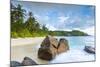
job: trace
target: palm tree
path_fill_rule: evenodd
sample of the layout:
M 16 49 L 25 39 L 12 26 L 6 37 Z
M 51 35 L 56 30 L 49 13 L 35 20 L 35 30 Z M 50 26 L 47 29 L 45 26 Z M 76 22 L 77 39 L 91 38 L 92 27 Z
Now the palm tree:
M 27 12 L 23 9 L 22 8 L 22 7 L 19 3 L 16 9 L 16 19 L 19 19 L 17 20 L 22 19 L 22 21 L 25 16 L 25 12 Z
M 11 5 L 11 30 L 13 30 L 17 32 L 21 30 L 22 30 L 24 19 L 26 10 L 25 12 L 24 8 L 23 10 L 22 7 L 19 3 L 17 6 L 14 6 L 12 3 Z
M 22 8 L 22 7 L 19 3 L 16 8 L 12 3 L 11 5 L 11 14 L 13 15 L 11 15 L 15 21 L 16 23 L 16 21 L 21 19 L 22 21 L 25 16 L 25 12 L 27 12 L 23 9 Z
M 43 25 L 42 27 L 43 31 L 48 31 L 48 27 L 47 29 L 46 25 Z
M 35 28 L 35 24 L 36 26 L 35 22 L 35 18 L 33 16 L 32 12 L 29 12 L 29 17 L 26 22 L 25 25 L 25 26 L 31 33 Z
M 11 5 L 11 13 L 10 11 L 11 15 L 11 23 L 14 23 L 15 21 L 15 11 L 16 7 L 11 3 L 10 7 Z

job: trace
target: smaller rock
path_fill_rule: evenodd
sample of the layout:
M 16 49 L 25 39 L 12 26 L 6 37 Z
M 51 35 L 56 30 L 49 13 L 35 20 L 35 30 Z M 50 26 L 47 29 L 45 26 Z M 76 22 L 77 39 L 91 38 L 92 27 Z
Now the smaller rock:
M 10 63 L 10 67 L 16 67 L 21 66 L 21 63 L 17 61 L 11 61 Z
M 24 57 L 23 62 L 22 60 L 22 65 L 25 66 L 36 65 L 38 64 L 30 58 L 28 57 Z
M 94 48 L 90 46 L 85 46 L 84 50 L 89 53 L 94 54 L 95 54 L 95 48 Z
M 66 39 L 62 38 L 61 38 L 58 45 L 57 50 L 58 48 L 58 54 L 66 51 L 70 49 L 69 48 L 68 41 Z

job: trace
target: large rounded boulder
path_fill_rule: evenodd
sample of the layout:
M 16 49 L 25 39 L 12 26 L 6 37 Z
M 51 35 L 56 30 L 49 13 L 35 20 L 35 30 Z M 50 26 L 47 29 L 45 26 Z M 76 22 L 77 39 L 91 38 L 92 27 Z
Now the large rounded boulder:
M 55 38 L 51 36 L 46 36 L 46 37 L 41 44 L 41 46 L 38 51 L 38 57 L 41 59 L 47 60 L 51 60 L 56 56 L 57 52 L 58 40 Z

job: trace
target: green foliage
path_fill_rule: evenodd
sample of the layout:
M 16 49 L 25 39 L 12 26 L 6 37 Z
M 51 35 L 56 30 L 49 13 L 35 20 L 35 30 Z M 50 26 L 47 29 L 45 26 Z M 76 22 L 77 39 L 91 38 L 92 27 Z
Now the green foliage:
M 41 26 L 37 21 L 33 15 L 33 13 L 31 12 L 29 12 L 28 17 L 26 21 L 24 21 L 24 18 L 26 14 L 25 13 L 26 10 L 21 8 L 23 7 L 19 4 L 16 6 L 15 7 L 12 3 L 11 5 L 11 36 L 12 38 L 23 37 L 33 37 L 40 36 L 38 37 L 42 36 L 46 36 L 48 32 L 48 30 L 45 26 L 45 25 L 42 26 L 42 30 L 40 27 Z
M 25 27 L 31 32 L 33 32 L 34 31 L 35 32 L 38 28 L 39 30 L 39 26 L 35 26 L 37 25 L 36 20 L 33 16 L 32 12 L 29 12 L 29 17 L 25 23 Z
M 48 28 L 44 25 L 43 24 L 42 28 L 44 31 L 48 31 Z
M 89 35 L 81 31 L 77 30 L 72 30 L 74 31 L 49 31 L 49 34 L 55 36 L 87 36 Z
M 77 30 L 74 30 L 70 33 L 74 36 L 80 36 L 78 35 L 83 36 L 89 35 L 81 31 Z
M 24 36 L 25 37 L 32 37 L 32 34 L 28 31 L 30 30 L 25 29 L 23 30 Z
M 16 32 L 11 32 L 11 37 L 13 38 L 17 38 L 18 36 Z

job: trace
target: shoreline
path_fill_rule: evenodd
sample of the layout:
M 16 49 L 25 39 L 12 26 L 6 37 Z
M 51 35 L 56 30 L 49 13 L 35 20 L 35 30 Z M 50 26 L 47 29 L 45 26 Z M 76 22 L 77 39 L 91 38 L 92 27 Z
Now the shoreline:
M 33 38 L 21 38 L 13 39 L 12 37 L 11 42 L 11 61 L 15 61 L 22 62 L 23 58 L 25 57 L 29 57 L 35 61 L 36 63 L 41 64 L 48 64 L 48 62 L 44 60 L 39 59 L 37 55 L 38 54 L 38 50 L 42 41 L 44 40 L 44 37 L 37 37 Z
M 76 62 L 81 61 L 90 61 L 95 60 L 95 55 L 91 55 L 83 51 L 84 45 L 83 43 L 83 46 L 81 45 L 80 46 L 76 45 L 77 47 L 78 48 L 74 48 L 73 46 L 72 40 L 70 42 L 70 38 L 69 40 L 71 45 L 69 46 L 71 46 L 70 49 L 71 47 L 70 51 L 63 53 L 57 56 L 56 57 L 56 58 L 51 61 L 47 61 L 39 59 L 37 55 L 38 54 L 38 50 L 42 41 L 43 41 L 45 37 L 35 37 L 31 38 L 14 38 L 16 39 L 12 38 L 11 39 L 11 61 L 17 61 L 22 62 L 23 58 L 25 57 L 29 57 L 34 60 L 37 64 L 49 64 L 56 63 L 71 62 L 78 61 Z M 77 44 L 81 44 L 80 43 L 76 43 L 78 42 L 78 40 L 74 41 L 73 42 L 77 42 L 75 43 Z M 87 41 L 84 42 L 91 42 L 91 40 Z M 65 61 L 63 60 L 66 59 Z M 80 42 L 80 39 L 79 40 Z
M 30 37 L 28 38 L 11 38 L 11 47 L 18 46 L 20 46 L 30 44 L 36 44 L 45 38 L 46 37 Z
M 11 38 L 11 47 L 14 46 L 18 46 L 30 44 L 37 44 L 37 42 L 42 40 L 46 37 L 27 37 L 23 38 Z M 75 36 L 69 36 L 72 37 L 77 37 Z M 56 37 L 58 36 L 53 36 Z M 64 37 L 63 35 L 62 37 Z M 68 35 L 67 37 L 69 37 Z M 81 37 L 83 37 L 82 35 Z M 87 35 L 86 37 L 88 37 Z M 92 37 L 94 37 L 93 35 Z M 60 37 L 60 36 L 59 35 L 59 37 Z

